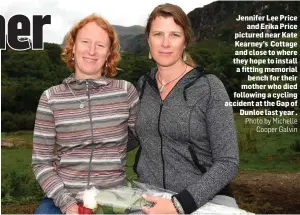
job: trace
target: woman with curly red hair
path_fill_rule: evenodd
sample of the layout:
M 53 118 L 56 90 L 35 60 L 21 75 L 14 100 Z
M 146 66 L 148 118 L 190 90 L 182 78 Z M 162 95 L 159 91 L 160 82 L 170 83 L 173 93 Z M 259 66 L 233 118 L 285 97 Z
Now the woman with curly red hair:
M 110 187 L 125 184 L 125 175 L 126 153 L 128 137 L 128 126 L 133 132 L 137 109 L 138 97 L 135 87 L 128 81 L 112 79 L 116 74 L 117 66 L 120 57 L 119 52 L 120 44 L 115 30 L 106 20 L 99 16 L 92 14 L 73 26 L 65 38 L 62 56 L 67 65 L 74 73 L 64 80 L 62 84 L 47 89 L 41 96 L 37 110 L 34 132 L 32 164 L 36 178 L 46 195 L 41 204 L 34 213 L 45 214 L 78 213 L 78 203 L 75 197 L 78 192 L 93 186 L 97 188 Z
M 102 54 L 101 58 L 100 67 L 97 71 L 100 72 L 99 69 L 101 70 L 101 76 L 112 77 L 116 76 L 116 71 L 117 65 L 120 59 L 119 48 L 120 50 L 120 43 L 116 32 L 111 25 L 104 19 L 94 14 L 92 14 L 79 22 L 70 30 L 65 39 L 64 43 L 64 47 L 62 55 L 62 59 L 66 62 L 67 66 L 72 70 L 76 69 L 78 61 L 75 61 L 74 57 L 75 51 L 80 47 L 88 47 L 81 43 L 86 43 L 89 41 L 80 41 L 80 39 L 76 40 L 79 32 L 82 33 L 81 29 L 83 28 L 92 30 L 87 33 L 91 37 L 94 33 L 96 38 L 99 35 L 102 41 L 97 41 L 103 44 L 97 45 L 99 51 L 95 53 Z M 92 25 L 99 29 L 99 33 L 97 36 L 98 32 L 94 32 Z M 105 58 L 105 64 L 102 62 Z M 79 37 L 82 35 L 79 33 Z

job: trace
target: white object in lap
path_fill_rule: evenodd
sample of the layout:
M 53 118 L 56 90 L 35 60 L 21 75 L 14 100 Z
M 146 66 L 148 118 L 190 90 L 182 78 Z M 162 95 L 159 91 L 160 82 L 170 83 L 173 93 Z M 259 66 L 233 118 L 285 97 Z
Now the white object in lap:
M 223 195 L 216 195 L 214 198 L 204 205 L 192 213 L 192 215 L 202 214 L 219 214 L 223 215 L 227 214 L 244 215 L 254 215 L 254 214 L 238 208 L 238 206 L 235 199 L 231 197 Z M 170 199 L 173 194 L 165 193 L 162 196 L 160 192 L 160 196 L 163 198 Z
M 234 198 L 228 196 L 222 195 L 217 195 L 210 201 L 192 213 L 192 215 L 203 214 L 227 214 L 246 215 L 254 214 L 238 208 L 238 206 Z

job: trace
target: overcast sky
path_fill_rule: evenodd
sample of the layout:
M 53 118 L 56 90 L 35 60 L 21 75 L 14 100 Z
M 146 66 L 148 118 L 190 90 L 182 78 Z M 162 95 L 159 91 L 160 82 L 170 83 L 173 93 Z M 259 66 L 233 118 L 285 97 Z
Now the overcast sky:
M 22 14 L 27 16 L 31 20 L 33 15 L 51 15 L 51 25 L 45 25 L 43 30 L 44 34 L 44 42 L 61 43 L 65 34 L 71 27 L 75 23 L 86 16 L 92 13 L 96 13 L 104 17 L 112 24 L 125 26 L 140 25 L 145 26 L 146 21 L 149 14 L 157 5 L 162 4 L 166 2 L 176 4 L 182 8 L 187 13 L 198 7 L 202 7 L 214 1 L 212 0 L 168 0 L 170 1 L 162 0 L 85 0 L 6 0 L 1 0 L 0 5 L 0 14 L 5 17 L 6 23 L 10 17 L 17 14 Z

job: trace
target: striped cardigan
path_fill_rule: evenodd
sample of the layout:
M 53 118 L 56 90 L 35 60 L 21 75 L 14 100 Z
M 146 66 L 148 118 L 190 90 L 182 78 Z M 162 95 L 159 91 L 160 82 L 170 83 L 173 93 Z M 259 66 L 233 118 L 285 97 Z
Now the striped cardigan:
M 138 105 L 138 96 L 135 87 L 127 81 L 102 78 L 95 80 L 77 80 L 71 76 L 64 80 L 62 84 L 47 89 L 41 96 L 37 110 L 34 130 L 32 164 L 35 176 L 37 180 L 48 197 L 53 199 L 56 206 L 60 208 L 63 213 L 76 203 L 75 197 L 78 192 L 84 190 L 88 184 L 99 188 L 104 187 L 109 187 L 125 183 L 125 173 L 126 151 L 128 136 L 128 126 L 134 133 L 134 126 Z M 84 108 L 79 108 L 81 102 L 84 103 Z M 88 166 L 91 158 L 90 172 Z

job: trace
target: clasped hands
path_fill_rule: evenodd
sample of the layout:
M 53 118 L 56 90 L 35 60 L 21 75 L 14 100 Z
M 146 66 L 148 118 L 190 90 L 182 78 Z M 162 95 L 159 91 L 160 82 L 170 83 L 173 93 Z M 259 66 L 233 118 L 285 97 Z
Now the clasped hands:
M 142 210 L 145 214 L 178 214 L 176 208 L 175 208 L 173 203 L 171 200 L 159 197 L 143 195 L 143 198 L 147 201 L 155 203 L 153 207 L 147 208 L 149 207 L 143 207 Z M 78 206 L 79 205 L 75 204 L 65 213 L 68 214 L 78 214 Z

